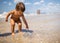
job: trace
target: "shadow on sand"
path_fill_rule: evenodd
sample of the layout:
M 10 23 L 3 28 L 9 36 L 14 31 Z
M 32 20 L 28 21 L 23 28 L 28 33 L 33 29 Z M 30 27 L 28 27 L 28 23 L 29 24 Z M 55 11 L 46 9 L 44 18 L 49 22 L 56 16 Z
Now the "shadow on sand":
M 8 33 L 4 33 L 0 34 L 0 37 L 4 37 L 12 35 L 11 34 L 9 31 Z M 32 33 L 34 31 L 30 30 L 22 29 L 22 32 L 27 32 Z M 18 33 L 18 30 L 16 30 L 15 34 Z

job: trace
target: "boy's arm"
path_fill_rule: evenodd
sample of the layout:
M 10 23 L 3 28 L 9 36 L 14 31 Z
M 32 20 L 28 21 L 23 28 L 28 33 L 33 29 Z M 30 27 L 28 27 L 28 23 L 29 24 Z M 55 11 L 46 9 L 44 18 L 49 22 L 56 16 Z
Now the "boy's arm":
M 29 28 L 26 20 L 23 14 L 22 16 L 23 22 L 25 23 L 27 30 Z
M 9 12 L 6 16 L 6 21 L 5 19 L 6 23 L 8 21 L 8 17 L 14 12 Z
M 8 20 L 9 15 L 10 16 L 9 12 L 6 16 L 6 23 Z

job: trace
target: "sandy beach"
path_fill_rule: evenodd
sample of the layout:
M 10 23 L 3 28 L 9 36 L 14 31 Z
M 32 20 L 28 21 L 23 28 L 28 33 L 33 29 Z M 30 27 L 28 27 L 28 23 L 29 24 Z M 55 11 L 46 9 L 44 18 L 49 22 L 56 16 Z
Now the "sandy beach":
M 21 24 L 23 24 L 22 29 L 22 33 L 20 33 L 16 30 L 18 30 L 17 23 L 16 25 L 15 28 L 16 26 L 15 30 L 15 34 L 13 37 L 11 34 L 10 23 L 8 22 L 3 21 L 6 20 L 4 18 L 0 18 L 0 43 L 60 43 L 60 14 L 41 14 L 39 15 L 25 16 L 29 26 L 29 30 L 26 30 L 24 23 Z

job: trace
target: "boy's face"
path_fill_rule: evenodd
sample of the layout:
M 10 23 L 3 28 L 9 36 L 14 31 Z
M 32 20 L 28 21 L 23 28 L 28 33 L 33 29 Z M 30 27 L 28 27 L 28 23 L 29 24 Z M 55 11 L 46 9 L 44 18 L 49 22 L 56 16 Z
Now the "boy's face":
M 18 3 L 16 6 L 16 10 L 21 10 L 23 13 L 25 11 L 25 7 L 23 3 Z
M 21 4 L 20 6 L 23 8 L 25 7 Z
M 20 11 L 21 10 L 24 8 L 22 4 L 20 4 L 19 7 Z

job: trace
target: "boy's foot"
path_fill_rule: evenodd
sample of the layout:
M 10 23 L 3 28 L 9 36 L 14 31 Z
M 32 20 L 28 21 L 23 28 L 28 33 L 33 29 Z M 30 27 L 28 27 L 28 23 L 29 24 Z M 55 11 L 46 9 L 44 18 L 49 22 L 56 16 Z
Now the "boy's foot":
M 23 31 L 22 30 L 18 30 L 19 33 Z
M 12 37 L 13 36 L 16 34 L 12 33 Z

